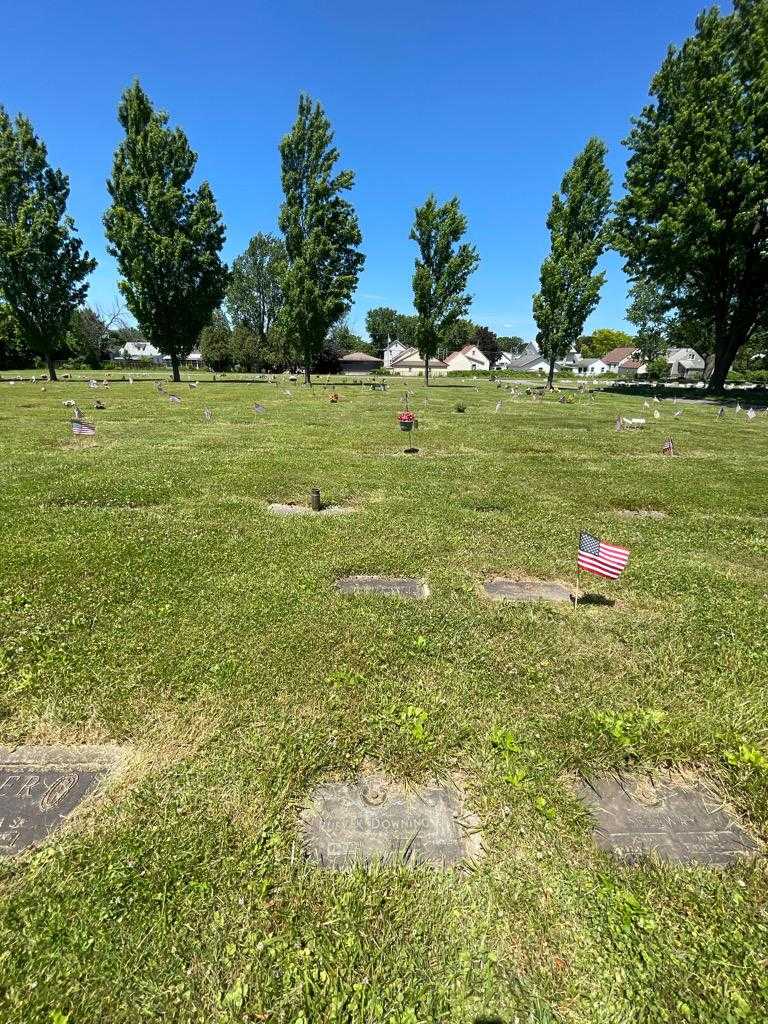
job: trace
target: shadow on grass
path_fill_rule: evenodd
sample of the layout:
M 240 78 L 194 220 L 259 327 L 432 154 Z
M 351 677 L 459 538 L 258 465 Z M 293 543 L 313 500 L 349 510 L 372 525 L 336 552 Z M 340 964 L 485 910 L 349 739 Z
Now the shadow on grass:
M 616 602 L 612 599 L 600 594 L 590 593 L 579 595 L 578 602 L 578 606 L 585 605 L 604 607 L 614 607 Z M 574 604 L 576 603 L 572 594 L 571 600 Z

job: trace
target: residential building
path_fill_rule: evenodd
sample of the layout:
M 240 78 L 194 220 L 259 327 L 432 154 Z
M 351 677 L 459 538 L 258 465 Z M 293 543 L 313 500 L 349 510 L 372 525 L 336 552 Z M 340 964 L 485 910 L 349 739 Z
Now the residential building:
M 639 351 L 636 347 L 628 346 L 621 346 L 613 349 L 600 357 L 602 361 L 607 367 L 609 372 L 620 373 L 626 363 L 634 361 L 639 356 Z
M 403 353 L 393 360 L 389 367 L 392 374 L 403 376 L 418 376 L 424 374 L 424 360 L 414 346 L 406 349 Z M 434 358 L 429 361 L 430 376 L 445 376 L 448 372 L 447 362 Z
M 358 351 L 343 355 L 339 361 L 340 371 L 344 375 L 364 374 L 368 374 L 375 370 L 380 369 L 383 364 L 383 360 L 369 353 Z
M 580 359 L 574 364 L 573 369 L 576 374 L 580 376 L 596 376 L 611 372 L 607 364 L 601 358 L 589 358 L 585 359 Z
M 520 355 L 514 356 L 509 352 L 503 353 L 495 365 L 498 370 L 509 370 L 523 372 L 546 372 L 549 368 L 549 361 L 541 355 L 535 343 L 529 343 Z
M 393 341 L 388 339 L 388 343 L 383 353 L 383 364 L 384 368 L 389 368 L 394 360 L 396 359 L 406 351 L 407 346 L 397 340 Z
M 473 370 L 480 371 L 486 371 L 490 369 L 490 362 L 481 350 L 474 344 L 467 344 L 461 349 L 450 353 L 444 360 L 448 367 L 449 372 Z
M 671 378 L 682 379 L 698 379 L 702 377 L 705 367 L 705 361 L 693 348 L 672 348 L 667 350 L 666 359 L 668 366 L 668 373 Z

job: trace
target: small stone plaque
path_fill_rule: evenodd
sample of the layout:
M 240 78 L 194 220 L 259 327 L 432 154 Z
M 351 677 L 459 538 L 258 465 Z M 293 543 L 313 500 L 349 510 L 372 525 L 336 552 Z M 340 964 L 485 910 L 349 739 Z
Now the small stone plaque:
M 663 511 L 651 509 L 620 509 L 619 514 L 622 518 L 629 519 L 641 519 L 662 520 L 668 515 Z
M 12 857 L 45 841 L 73 812 L 84 799 L 96 790 L 115 762 L 118 755 L 116 748 L 72 747 L 68 748 L 22 747 L 12 751 L 0 748 L 0 856 Z
M 428 589 L 424 583 L 416 579 L 359 575 L 359 576 L 344 577 L 336 581 L 336 588 L 344 594 L 372 594 L 395 595 L 411 598 L 424 598 L 428 596 Z
M 377 861 L 386 863 L 425 864 L 444 869 L 479 856 L 481 851 L 479 824 L 475 816 L 464 812 L 460 793 L 451 786 L 428 785 L 409 790 L 380 776 L 370 776 L 353 783 L 338 782 L 321 784 L 312 792 L 311 805 L 301 816 L 308 856 L 324 868 L 341 869 Z
M 515 580 L 498 578 L 487 581 L 482 585 L 486 596 L 494 600 L 508 600 L 525 603 L 538 601 L 563 602 L 570 602 L 572 597 L 570 589 L 557 583 L 542 581 Z
M 593 815 L 595 822 L 595 840 L 598 846 L 616 854 L 631 862 L 652 851 L 661 859 L 668 862 L 723 866 L 739 858 L 759 852 L 760 847 L 718 797 L 699 780 L 691 781 L 672 771 L 651 776 L 607 774 L 579 784 L 578 795 Z
M 289 516 L 293 515 L 315 517 L 327 517 L 342 516 L 352 514 L 355 510 L 353 507 L 332 505 L 326 506 L 317 511 L 313 510 L 310 506 L 296 503 L 270 503 L 269 508 L 273 514 L 284 516 Z

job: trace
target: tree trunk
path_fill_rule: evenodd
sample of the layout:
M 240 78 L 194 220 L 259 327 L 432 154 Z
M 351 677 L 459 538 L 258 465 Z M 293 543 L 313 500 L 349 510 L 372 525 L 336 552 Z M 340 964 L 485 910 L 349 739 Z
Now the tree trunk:
M 734 336 L 738 328 L 732 323 L 729 325 L 724 321 L 714 323 L 714 367 L 708 382 L 708 393 L 719 394 L 723 392 L 728 373 L 739 347 L 740 340 Z
M 173 382 L 180 383 L 179 362 L 177 353 L 175 351 L 171 353 L 172 375 Z
M 549 370 L 547 384 L 548 389 L 552 390 L 553 386 L 555 363 L 555 358 L 553 355 L 550 360 Z
M 311 385 L 311 353 L 309 344 L 305 344 L 304 349 L 304 380 L 307 385 Z
M 427 388 L 429 385 L 429 375 L 430 371 L 429 366 L 429 358 L 428 356 L 424 358 L 425 376 L 425 381 Z
M 50 382 L 56 382 L 58 379 L 56 373 L 55 365 L 53 357 L 50 353 L 46 355 L 46 363 Z

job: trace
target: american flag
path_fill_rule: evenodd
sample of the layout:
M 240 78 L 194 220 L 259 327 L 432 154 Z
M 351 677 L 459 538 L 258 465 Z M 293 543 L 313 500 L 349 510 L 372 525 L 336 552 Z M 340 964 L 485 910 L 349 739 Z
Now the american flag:
M 76 435 L 91 436 L 95 435 L 96 431 L 96 426 L 80 419 L 75 419 L 71 421 L 72 434 Z
M 665 441 L 660 452 L 664 455 L 668 455 L 673 456 L 675 453 L 673 439 L 668 437 Z
M 628 563 L 630 553 L 628 549 L 604 543 L 594 536 L 586 532 L 582 531 L 579 538 L 578 567 L 596 575 L 611 579 L 617 579 Z
M 173 395 L 169 395 L 169 402 L 172 404 L 181 404 L 181 399 L 177 396 Z
M 750 408 L 747 412 L 747 416 L 749 420 L 751 420 L 755 418 L 757 414 L 755 412 L 753 408 Z
M 725 414 L 725 408 L 721 406 L 717 414 L 717 418 L 723 418 Z

